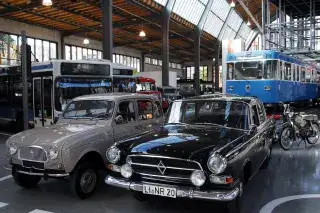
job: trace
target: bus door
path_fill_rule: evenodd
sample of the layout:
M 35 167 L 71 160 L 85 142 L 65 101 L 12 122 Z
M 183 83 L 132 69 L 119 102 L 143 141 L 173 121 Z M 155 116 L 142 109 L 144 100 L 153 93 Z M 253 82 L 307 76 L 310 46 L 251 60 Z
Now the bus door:
M 52 94 L 53 90 L 52 77 L 35 77 L 37 78 L 33 78 L 33 96 L 34 104 L 33 102 L 34 123 L 35 127 L 40 127 L 47 126 L 53 124 L 53 102 L 52 98 L 53 96 Z

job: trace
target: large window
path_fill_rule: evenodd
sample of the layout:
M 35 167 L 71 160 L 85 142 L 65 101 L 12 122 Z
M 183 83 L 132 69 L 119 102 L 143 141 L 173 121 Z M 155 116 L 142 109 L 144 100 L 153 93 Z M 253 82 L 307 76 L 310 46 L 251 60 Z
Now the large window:
M 20 55 L 21 38 L 19 35 L 15 35 L 3 33 L 0 33 L 0 65 L 14 65 L 20 63 L 20 59 L 21 53 Z M 43 61 L 57 58 L 57 43 L 49 41 L 28 37 L 27 38 L 27 43 L 31 46 L 32 56 L 32 61 Z
M 148 64 L 159 66 L 161 67 L 162 65 L 162 60 L 154 58 L 146 57 L 145 58 L 145 63 Z M 172 62 L 169 62 L 169 67 L 175 69 L 180 69 L 182 68 L 181 64 Z
M 199 69 L 199 78 L 204 81 L 208 81 L 208 66 L 200 66 Z M 195 69 L 195 67 L 191 66 L 193 67 L 187 67 L 187 79 L 194 79 Z
M 141 71 L 140 58 L 138 58 L 130 56 L 123 55 L 117 54 L 113 54 L 113 62 L 123 64 L 127 66 L 129 66 L 135 68 L 137 72 L 139 72 Z
M 101 59 L 102 57 L 102 52 L 100 51 L 88 48 L 78 47 L 77 46 L 65 45 L 65 59 L 68 60 L 73 60 L 92 59 Z

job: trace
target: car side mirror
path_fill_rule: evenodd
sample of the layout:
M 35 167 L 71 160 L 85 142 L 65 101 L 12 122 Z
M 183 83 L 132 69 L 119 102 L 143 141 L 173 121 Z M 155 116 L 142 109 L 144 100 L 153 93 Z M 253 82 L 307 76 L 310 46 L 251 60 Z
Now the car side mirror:
M 248 132 L 248 135 L 251 135 L 257 132 L 257 125 L 253 124 L 254 125 L 250 125 L 250 128 Z

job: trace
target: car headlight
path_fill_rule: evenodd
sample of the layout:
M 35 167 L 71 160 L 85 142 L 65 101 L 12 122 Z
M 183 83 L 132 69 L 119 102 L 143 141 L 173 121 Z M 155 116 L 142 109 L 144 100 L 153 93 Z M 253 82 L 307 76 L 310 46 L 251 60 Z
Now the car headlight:
M 192 174 L 190 178 L 190 179 L 193 184 L 194 185 L 199 187 L 203 185 L 205 183 L 206 179 L 204 172 L 199 170 L 195 170 Z
M 10 143 L 9 146 L 9 154 L 12 155 L 16 154 L 18 149 L 17 145 L 13 143 Z
M 210 156 L 207 163 L 208 168 L 211 172 L 215 174 L 219 174 L 223 172 L 226 169 L 227 165 L 227 160 L 225 158 L 218 154 L 214 154 Z
M 121 167 L 120 171 L 122 176 L 126 178 L 130 178 L 132 176 L 133 172 L 132 168 L 129 164 L 125 164 L 122 166 Z
M 112 163 L 116 163 L 120 160 L 120 156 L 121 152 L 120 149 L 115 146 L 111 146 L 108 150 L 107 149 L 106 156 L 109 162 L 110 161 Z
M 58 156 L 58 152 L 59 152 L 57 147 L 53 147 L 51 148 L 50 148 L 49 152 L 49 156 L 51 160 L 53 160 L 57 158 Z

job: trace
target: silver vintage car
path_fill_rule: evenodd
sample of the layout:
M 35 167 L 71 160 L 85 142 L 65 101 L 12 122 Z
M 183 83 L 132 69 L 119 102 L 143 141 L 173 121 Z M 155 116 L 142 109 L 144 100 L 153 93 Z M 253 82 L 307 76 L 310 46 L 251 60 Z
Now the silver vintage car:
M 61 117 L 55 125 L 24 131 L 10 137 L 6 143 L 6 155 L 9 162 L 6 168 L 12 170 L 12 174 L 16 183 L 21 186 L 27 188 L 35 187 L 42 178 L 46 179 L 51 178 L 65 178 L 70 179 L 70 186 L 73 193 L 80 198 L 85 198 L 91 196 L 96 188 L 98 177 L 98 169 L 105 169 L 107 160 L 104 152 L 114 143 L 130 137 L 141 135 L 149 132 L 161 125 L 163 121 L 163 114 L 161 104 L 157 98 L 158 97 L 139 94 L 117 93 L 110 93 L 78 97 L 74 99 L 68 104 Z

